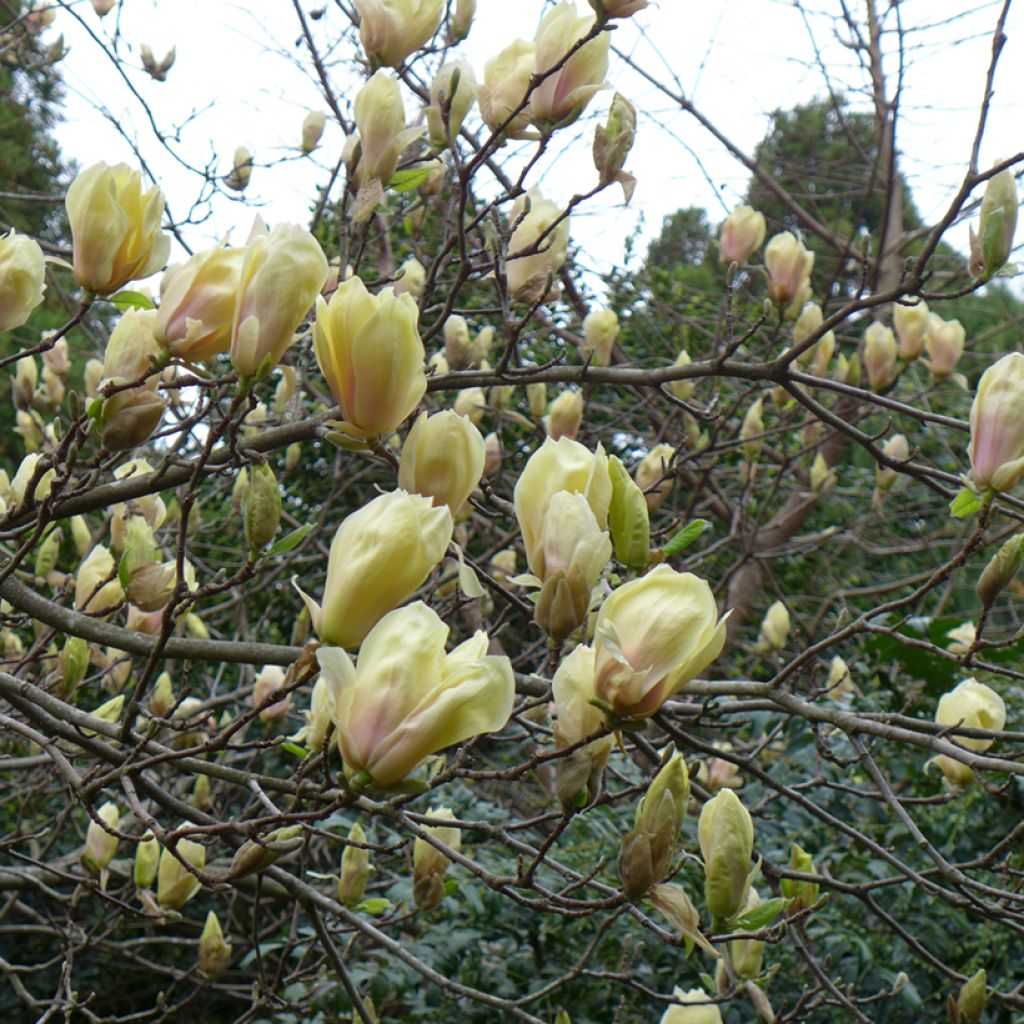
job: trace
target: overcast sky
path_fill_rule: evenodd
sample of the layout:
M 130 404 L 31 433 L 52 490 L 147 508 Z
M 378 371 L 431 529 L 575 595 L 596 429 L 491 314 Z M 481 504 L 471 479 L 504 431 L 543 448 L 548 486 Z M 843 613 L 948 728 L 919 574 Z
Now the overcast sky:
M 181 218 L 201 193 L 199 178 L 187 168 L 213 165 L 221 175 L 230 170 L 232 150 L 242 143 L 255 151 L 257 167 L 243 202 L 215 195 L 206 222 L 186 232 L 197 248 L 231 232 L 244 238 L 256 209 L 269 221 L 308 221 L 312 198 L 345 141 L 339 126 L 329 123 L 321 149 L 311 158 L 297 157 L 300 124 L 308 109 L 327 109 L 313 77 L 291 0 L 122 0 L 121 10 L 99 20 L 87 0 L 75 0 L 50 31 L 63 32 L 70 51 L 62 66 L 67 88 L 66 121 L 57 132 L 66 154 L 86 165 L 98 159 L 139 163 L 128 142 L 134 143 L 165 190 L 172 213 Z M 719 130 L 750 153 L 764 133 L 770 112 L 821 96 L 828 89 L 818 59 L 827 69 L 831 85 L 865 106 L 864 74 L 828 15 L 842 8 L 838 0 L 810 0 L 802 11 L 789 0 L 662 0 L 616 30 L 614 43 L 664 82 L 674 80 Z M 958 186 L 968 157 L 1000 3 L 905 0 L 898 5 L 908 44 L 899 139 L 903 169 L 925 218 L 938 216 Z M 684 205 L 702 205 L 716 222 L 743 196 L 748 176 L 715 139 L 614 57 L 608 80 L 643 112 L 637 143 L 628 166 L 640 180 L 632 205 L 623 208 L 618 190 L 607 192 L 573 220 L 572 234 L 591 270 L 601 274 L 622 260 L 624 239 L 639 226 L 645 240 L 657 232 L 663 216 Z M 1024 95 L 1024 17 L 1012 16 L 982 156 L 983 165 L 1024 148 L 1020 97 Z M 480 0 L 471 37 L 460 49 L 481 76 L 484 61 L 517 36 L 532 38 L 543 4 L 540 0 Z M 592 103 L 593 118 L 568 130 L 576 140 L 536 177 L 545 193 L 562 202 L 595 182 L 590 150 L 594 119 L 604 115 L 613 93 L 610 88 Z M 355 91 L 355 44 L 343 40 L 329 56 L 337 94 L 350 103 Z M 331 0 L 299 0 L 307 14 L 327 4 L 326 14 L 312 25 L 319 41 L 336 43 L 346 18 Z M 147 42 L 159 59 L 173 44 L 178 58 L 162 84 L 142 72 L 138 50 Z M 171 138 L 171 153 L 161 145 L 145 108 L 148 104 L 157 130 Z M 847 0 L 852 11 L 863 12 L 864 0 Z M 108 54 L 120 55 L 120 70 Z

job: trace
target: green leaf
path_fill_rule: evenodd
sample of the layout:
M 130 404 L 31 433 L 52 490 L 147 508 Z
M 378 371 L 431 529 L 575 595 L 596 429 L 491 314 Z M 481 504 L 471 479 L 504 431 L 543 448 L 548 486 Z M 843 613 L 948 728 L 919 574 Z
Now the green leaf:
M 432 171 L 432 167 L 421 167 L 397 171 L 388 183 L 388 189 L 400 194 L 417 188 L 426 181 Z
M 711 524 L 705 519 L 694 519 L 673 536 L 669 542 L 663 547 L 663 553 L 666 558 L 679 554 L 693 543 Z
M 950 504 L 950 512 L 953 517 L 960 519 L 967 518 L 976 514 L 981 505 L 981 497 L 970 488 L 964 487 Z
M 155 308 L 153 302 L 143 293 L 130 290 L 123 290 L 113 295 L 108 297 L 108 301 L 117 308 L 123 311 L 134 309 L 149 310 Z
M 730 929 L 737 931 L 756 931 L 772 923 L 779 914 L 789 906 L 792 900 L 785 898 L 773 898 L 762 903 L 747 913 L 730 922 Z
M 390 901 L 384 898 L 371 898 L 362 901 L 357 905 L 356 910 L 374 916 L 378 916 L 386 911 L 391 906 Z
M 269 548 L 267 552 L 267 556 L 272 556 L 289 552 L 302 542 L 312 529 L 312 524 L 307 524 L 293 531 L 286 535 Z
M 303 759 L 308 756 L 309 752 L 305 747 L 295 743 L 287 742 L 283 744 L 281 749 L 298 758 Z

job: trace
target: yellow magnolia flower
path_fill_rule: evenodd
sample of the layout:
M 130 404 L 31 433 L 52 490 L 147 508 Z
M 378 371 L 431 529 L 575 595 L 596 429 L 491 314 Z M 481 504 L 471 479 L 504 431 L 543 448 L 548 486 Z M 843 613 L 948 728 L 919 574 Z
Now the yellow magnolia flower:
M 968 450 L 974 483 L 982 490 L 989 488 L 1002 492 L 1013 490 L 1024 471 L 1024 354 L 1014 352 L 1003 357 L 985 371 L 980 381 L 970 414 L 971 438 Z
M 768 288 L 771 298 L 780 305 L 787 305 L 807 290 L 807 286 L 814 261 L 814 253 L 804 247 L 794 234 L 787 231 L 776 235 L 770 240 L 765 250 L 765 266 L 768 277 Z
M 404 490 L 432 498 L 437 505 L 447 505 L 453 516 L 457 515 L 483 474 L 486 452 L 484 440 L 477 427 L 467 418 L 450 409 L 434 415 L 421 414 L 410 431 L 402 448 L 398 477 L 399 486 Z
M 382 617 L 411 596 L 443 558 L 452 536 L 453 519 L 447 506 L 433 507 L 429 498 L 399 490 L 380 496 L 346 518 L 339 527 L 331 546 L 322 607 L 299 590 L 309 610 L 314 628 L 323 642 L 344 647 L 356 647 Z
M 746 262 L 755 250 L 763 244 L 766 232 L 766 223 L 763 214 L 746 205 L 736 206 L 722 225 L 718 246 L 721 260 L 726 263 L 736 262 L 742 264 Z
M 444 6 L 443 0 L 355 0 L 355 5 L 360 17 L 360 41 L 367 56 L 386 66 L 398 68 L 407 57 L 427 43 L 437 30 Z
M 451 859 L 425 839 L 417 836 L 413 847 L 413 888 L 414 902 L 419 910 L 429 910 L 438 907 L 445 894 L 443 881 Z M 423 826 L 423 831 L 439 841 L 455 853 L 461 850 L 461 830 L 453 826 Z M 429 817 L 452 820 L 456 818 L 450 808 L 442 807 L 429 809 Z
M 524 103 L 533 73 L 535 54 L 534 44 L 526 40 L 517 39 L 485 64 L 484 79 L 478 94 L 481 115 L 485 123 L 492 131 L 496 131 L 508 121 L 502 133 L 510 139 L 534 138 L 537 134 L 531 130 L 530 105 Z M 522 110 L 513 117 L 513 112 L 519 110 L 522 105 Z
M 551 281 L 567 259 L 569 236 L 569 217 L 562 217 L 562 212 L 554 202 L 544 199 L 536 189 L 531 189 L 527 196 L 517 199 L 511 214 L 511 222 L 515 227 L 509 242 L 506 270 L 509 290 L 514 297 L 526 303 L 536 302 L 546 297 L 553 289 Z
M 708 908 L 714 919 L 723 922 L 735 917 L 746 903 L 752 866 L 751 861 L 754 837 L 753 823 L 749 813 L 732 789 L 725 788 L 703 805 L 698 824 L 698 840 L 705 867 L 705 896 Z
M 116 854 L 119 843 L 118 837 L 111 834 L 92 818 L 87 829 L 85 846 L 81 854 L 81 862 L 91 873 L 98 875 L 105 869 Z M 116 805 L 111 802 L 105 802 L 96 812 L 100 820 L 112 829 L 117 830 L 120 825 L 120 813 Z
M 663 563 L 640 578 L 620 586 L 602 604 L 596 623 L 594 646 L 597 696 L 619 717 L 646 718 L 658 710 L 665 701 L 678 692 L 720 654 L 726 640 L 726 618 L 719 619 L 715 599 L 707 582 L 692 574 L 676 572 Z
M 202 883 L 170 851 L 167 847 L 163 847 L 160 854 L 157 877 L 157 901 L 160 907 L 166 910 L 178 910 L 199 891 Z M 176 843 L 176 853 L 188 864 L 201 872 L 205 867 L 206 859 L 206 848 L 199 842 L 183 838 Z
M 108 295 L 130 281 L 148 277 L 165 265 L 170 248 L 170 238 L 159 229 L 164 210 L 164 196 L 156 186 L 143 193 L 141 175 L 125 164 L 110 165 L 100 162 L 79 173 L 67 192 L 66 207 L 72 235 L 74 275 L 81 286 L 100 295 Z
M 514 695 L 514 677 L 508 657 L 487 656 L 488 636 L 480 631 L 449 654 L 444 653 L 449 629 L 433 611 L 420 601 L 385 615 L 364 638 L 356 665 L 342 648 L 322 647 L 316 653 L 323 675 L 332 692 L 334 725 L 347 776 L 354 777 L 362 773 L 376 786 L 387 787 L 400 783 L 429 756 L 474 736 L 502 729 L 511 714 Z
M 42 302 L 44 293 L 45 263 L 43 253 L 38 243 L 24 235 L 19 235 L 13 231 L 0 238 L 0 333 L 11 330 L 24 324 L 33 310 Z
M 685 992 L 677 987 L 673 993 L 673 997 L 680 1005 L 672 1005 L 661 1018 L 660 1024 L 722 1024 L 722 1017 L 718 1005 L 711 1001 L 713 997 L 708 995 L 703 989 L 695 988 Z
M 426 391 L 425 353 L 417 328 L 418 310 L 415 300 L 408 294 L 396 296 L 389 287 L 376 296 L 370 294 L 359 277 L 353 276 L 339 286 L 328 302 L 318 299 L 313 335 L 317 360 L 332 393 L 341 407 L 345 419 L 361 436 L 368 437 L 390 433 L 414 410 Z

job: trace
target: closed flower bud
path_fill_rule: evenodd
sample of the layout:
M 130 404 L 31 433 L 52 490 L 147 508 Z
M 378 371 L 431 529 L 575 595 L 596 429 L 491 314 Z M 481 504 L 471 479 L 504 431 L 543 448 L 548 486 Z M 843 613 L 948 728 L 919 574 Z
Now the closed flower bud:
M 330 690 L 322 677 L 318 677 L 311 694 L 309 710 L 305 712 L 305 726 L 291 738 L 293 742 L 304 744 L 315 753 L 322 750 L 333 715 Z M 293 635 L 293 643 L 298 638 Z M 308 615 L 304 616 L 308 623 Z
M 929 312 L 927 304 L 923 300 L 906 297 L 904 301 L 893 304 L 893 324 L 899 340 L 898 349 L 899 356 L 908 362 L 918 358 L 922 353 L 929 326 Z
M 200 890 L 201 882 L 179 861 L 178 856 L 196 870 L 201 871 L 206 867 L 206 848 L 199 842 L 183 838 L 178 840 L 175 848 L 177 857 L 166 847 L 161 848 L 157 877 L 157 902 L 163 910 L 178 910 Z
M 556 204 L 543 198 L 536 189 L 532 189 L 526 197 L 520 196 L 513 207 L 511 222 L 515 227 L 509 242 L 506 270 L 509 291 L 514 298 L 530 304 L 546 299 L 553 293 L 555 277 L 567 258 L 569 237 L 569 217 L 564 217 Z
M 164 210 L 164 198 L 158 187 L 143 193 L 141 175 L 125 164 L 110 165 L 100 162 L 82 171 L 67 191 L 66 205 L 73 241 L 75 279 L 82 287 L 99 295 L 109 295 L 130 281 L 148 277 L 165 265 L 170 247 L 170 238 L 159 229 Z
M 168 348 L 173 355 L 194 362 L 202 361 L 229 349 L 233 316 L 246 252 L 244 248 L 231 249 L 220 247 L 195 254 L 183 264 L 172 267 L 165 273 L 161 286 L 161 300 L 153 331 L 157 344 Z
M 620 332 L 618 317 L 614 311 L 608 308 L 590 312 L 584 320 L 584 342 L 581 348 L 582 355 L 587 358 L 593 355 L 593 365 L 604 366 L 609 365 L 614 344 Z
M 453 520 L 448 507 L 433 508 L 430 499 L 399 490 L 381 495 L 346 518 L 339 527 L 331 546 L 322 608 L 303 594 L 315 628 L 323 642 L 344 647 L 356 647 L 383 616 L 411 596 L 443 558 L 452 536 Z
M 454 517 L 463 506 L 483 474 L 485 459 L 485 441 L 471 421 L 449 410 L 429 416 L 424 411 L 416 421 L 402 448 L 398 477 L 399 487 L 406 491 L 432 498 L 435 505 L 447 505 Z
M 819 893 L 819 883 L 783 878 L 780 881 L 780 889 L 783 896 L 793 901 L 786 912 L 791 915 L 803 910 L 807 910 L 817 901 Z M 803 874 L 815 874 L 815 868 L 812 856 L 795 843 L 791 847 L 789 863 L 789 870 Z
M 94 399 L 97 395 L 100 383 L 103 378 L 103 365 L 100 360 L 93 358 L 87 361 L 83 373 L 83 382 L 86 396 Z
M 535 56 L 534 43 L 518 38 L 485 65 L 484 79 L 479 89 L 480 112 L 485 124 L 493 131 L 502 130 L 502 134 L 511 139 L 531 138 L 531 113 L 529 104 L 524 103 L 532 79 Z
M 168 672 L 163 672 L 159 676 L 149 697 L 148 708 L 151 714 L 159 718 L 166 717 L 175 703 L 172 680 Z
M 765 250 L 764 259 L 768 280 L 769 295 L 776 304 L 785 306 L 802 297 L 805 292 L 809 294 L 809 278 L 814 262 L 814 253 L 804 247 L 795 235 L 787 231 L 776 235 L 770 240 Z M 756 237 L 752 229 L 750 237 Z
M 620 586 L 602 604 L 597 619 L 594 644 L 597 697 L 622 718 L 643 718 L 651 715 L 720 655 L 726 638 L 725 619 L 719 619 L 713 594 L 707 582 L 692 574 L 676 572 L 666 565 L 659 565 L 641 578 Z
M 856 692 L 849 666 L 840 656 L 836 656 L 831 659 L 829 674 L 825 684 L 828 695 L 838 701 L 845 701 Z
M 249 185 L 254 164 L 254 158 L 251 150 L 244 146 L 237 146 L 233 154 L 231 169 L 225 178 L 225 183 L 230 189 L 240 192 L 244 191 Z
M 679 1005 L 670 1006 L 661 1019 L 660 1024 L 722 1024 L 722 1017 L 718 1005 L 711 1001 L 712 997 L 708 996 L 703 989 L 697 988 L 686 991 L 676 988 L 673 993 L 673 998 Z
M 534 121 L 548 132 L 574 122 L 581 114 L 594 95 L 604 87 L 604 79 L 607 72 L 610 35 L 604 31 L 578 49 L 566 60 L 566 56 L 591 30 L 595 22 L 594 16 L 578 16 L 574 2 L 562 2 L 549 9 L 542 19 L 536 37 L 534 72 L 538 77 L 552 71 L 533 91 L 531 97 L 531 110 Z
M 277 532 L 280 521 L 282 506 L 281 492 L 271 466 L 265 462 L 253 466 L 248 476 L 248 485 L 245 498 L 245 528 L 246 538 L 251 550 L 260 551 L 272 541 Z
M 867 329 L 864 336 L 863 360 L 871 389 L 877 392 L 881 392 L 890 386 L 896 378 L 898 371 L 897 357 L 898 349 L 892 330 L 875 320 Z
M 81 864 L 91 873 L 98 876 L 104 871 L 116 854 L 119 842 L 118 837 L 107 831 L 102 825 L 109 826 L 110 829 L 117 830 L 120 824 L 120 815 L 117 806 L 110 802 L 106 802 L 97 811 L 97 816 L 103 824 L 91 818 L 86 835 L 85 846 L 81 854 Z
M 174 64 L 176 59 L 176 48 L 172 46 L 162 59 L 157 60 L 148 44 L 142 44 L 140 48 L 140 59 L 144 69 L 155 81 L 166 81 L 167 73 Z
M 1006 541 L 988 563 L 980 576 L 975 588 L 984 609 L 991 608 L 1000 593 L 1012 582 L 1024 561 L 1024 534 L 1019 534 Z
M 763 214 L 746 205 L 736 207 L 728 216 L 722 226 L 718 242 L 719 256 L 722 262 L 743 264 L 747 262 L 752 254 L 764 243 L 766 232 L 766 223 Z M 783 247 L 783 255 L 790 256 L 791 245 L 788 240 L 783 244 L 776 244 L 776 252 Z M 811 271 L 808 265 L 806 272 L 794 275 L 798 289 L 800 279 Z M 773 238 L 773 244 L 780 238 L 786 238 L 785 235 Z M 795 242 L 795 237 L 786 233 Z M 773 261 L 777 258 L 773 254 Z
M 426 270 L 415 257 L 411 257 L 402 264 L 399 276 L 394 285 L 393 291 L 396 296 L 407 294 L 418 302 L 422 295 L 426 282 Z
M 0 333 L 22 326 L 30 314 L 43 301 L 45 282 L 45 261 L 40 245 L 27 236 L 16 234 L 13 230 L 0 238 Z
M 989 488 L 1001 492 L 1013 490 L 1024 471 L 1024 355 L 1014 352 L 1005 356 L 985 371 L 979 383 L 970 414 L 971 437 L 968 453 L 972 466 L 972 478 L 976 486 L 983 491 Z
M 60 338 L 50 349 L 41 353 L 45 365 L 53 373 L 60 376 L 64 376 L 71 370 L 71 365 L 68 350 L 68 344 L 66 338 Z
M 154 433 L 163 418 L 166 407 L 164 400 L 153 391 L 143 388 L 138 388 L 120 392 L 105 401 L 101 415 L 103 446 L 110 451 L 127 451 L 140 445 Z
M 491 432 L 484 439 L 485 450 L 483 475 L 488 478 L 495 477 L 500 474 L 502 466 L 502 448 L 500 439 L 496 433 Z
M 981 969 L 976 973 L 962 986 L 956 1001 L 956 1010 L 958 1015 L 957 1024 L 975 1024 L 979 1021 L 987 1003 L 987 975 L 985 970 Z
M 426 112 L 429 142 L 437 149 L 445 148 L 449 144 L 449 140 L 457 137 L 463 122 L 476 102 L 477 85 L 471 65 L 466 60 L 454 60 L 443 65 L 436 75 L 431 87 L 431 103 Z
M 589 0 L 591 6 L 599 16 L 607 19 L 626 18 L 631 16 L 635 13 L 648 7 L 648 0 Z
M 809 476 L 812 492 L 815 496 L 819 496 L 831 488 L 836 483 L 836 472 L 829 467 L 822 453 L 818 452 L 815 457 Z
M 133 880 L 136 891 L 151 888 L 157 877 L 158 865 L 161 853 L 161 848 L 154 836 L 151 829 L 147 829 L 140 839 L 136 847 L 133 872 Z
M 278 666 L 265 666 L 256 677 L 252 695 L 253 708 L 259 708 L 284 685 L 286 676 L 284 669 Z M 264 724 L 271 725 L 279 722 L 286 718 L 292 704 L 292 698 L 290 692 L 277 701 L 262 709 L 259 718 Z
M 443 881 L 450 861 L 449 857 L 423 838 L 417 837 L 414 842 L 413 859 L 413 889 L 414 901 L 418 909 L 424 911 L 434 909 L 439 905 L 445 894 Z M 457 827 L 441 826 L 424 826 L 422 830 L 457 853 L 461 847 L 461 831 Z M 454 815 L 449 808 L 430 808 L 429 817 L 454 820 Z
M 371 437 L 390 433 L 415 409 L 426 390 L 426 378 L 423 366 L 425 353 L 417 329 L 418 313 L 416 303 L 408 293 L 397 297 L 389 287 L 376 296 L 371 295 L 358 277 L 353 276 L 336 290 L 329 303 L 319 298 L 314 329 L 314 346 L 318 363 L 347 423 L 362 437 Z
M 606 124 L 596 126 L 592 151 L 595 166 L 598 171 L 601 186 L 616 182 L 622 186 L 626 204 L 630 201 L 636 185 L 636 177 L 624 171 L 624 163 L 632 148 L 635 138 L 637 116 L 635 107 L 617 92 L 613 99 Z
M 316 239 L 307 231 L 295 225 L 283 224 L 275 227 L 272 232 L 257 235 L 247 248 L 233 317 L 230 350 L 232 365 L 241 376 L 253 377 L 274 368 L 295 340 L 295 332 L 321 290 L 327 275 L 327 261 Z
M 656 512 L 671 493 L 673 482 L 672 464 L 676 451 L 670 444 L 657 444 L 638 464 L 635 473 L 636 484 L 643 494 L 650 514 Z
M 20 410 L 26 410 L 31 406 L 39 380 L 38 366 L 33 356 L 26 356 L 17 360 L 15 366 L 15 373 L 12 383 L 12 397 L 16 408 Z
M 1013 241 L 1018 215 L 1018 201 L 1015 178 L 1011 170 L 1005 170 L 989 178 L 980 209 L 978 231 L 970 230 L 970 255 L 969 270 L 973 276 L 988 279 L 1006 263 L 1013 249 Z
M 574 440 L 582 424 L 584 403 L 582 391 L 572 389 L 561 392 L 551 405 L 547 415 L 543 420 L 548 437 L 556 441 L 563 436 Z
M 229 877 L 235 880 L 259 873 L 272 865 L 283 856 L 296 850 L 303 844 L 302 825 L 278 827 L 258 840 L 248 840 L 235 852 L 228 870 Z
M 943 695 L 938 702 L 935 719 L 938 724 L 949 727 L 961 726 L 998 732 L 1004 728 L 1006 721 L 1006 709 L 1002 698 L 990 687 L 971 678 L 961 682 L 951 691 Z M 959 745 L 975 751 L 984 752 L 992 746 L 994 739 L 971 738 L 953 735 L 951 739 Z
M 425 45 L 437 30 L 444 7 L 443 0 L 355 0 L 355 5 L 360 17 L 360 40 L 367 57 L 382 65 L 397 68 L 413 53 Z
M 326 114 L 322 109 L 308 112 L 302 123 L 301 132 L 301 150 L 303 154 L 308 154 L 314 151 L 318 146 L 326 124 Z
M 528 405 L 531 416 L 535 419 L 540 419 L 545 413 L 547 406 L 547 385 L 543 382 L 528 384 L 526 388 Z
M 94 11 L 101 18 L 111 11 L 117 2 L 117 0 L 91 0 Z
M 87 641 L 79 637 L 68 637 L 60 654 L 58 665 L 64 694 L 71 695 L 84 678 L 89 667 L 91 654 Z
M 700 815 L 698 826 L 699 844 L 705 867 L 705 894 L 708 910 L 716 921 L 727 922 L 738 914 L 746 902 L 750 876 L 754 833 L 751 817 L 732 789 L 722 789 L 714 798 L 705 803 Z
M 220 923 L 215 912 L 211 910 L 208 914 L 199 941 L 198 967 L 207 978 L 216 978 L 226 970 L 230 963 L 232 954 L 232 946 L 224 938 Z
M 741 425 L 740 436 L 744 458 L 749 463 L 755 463 L 758 459 L 764 444 L 763 399 L 759 398 L 751 404 Z
M 908 460 L 910 455 L 909 444 L 905 436 L 898 433 L 886 441 L 882 448 L 883 453 L 892 459 L 902 461 Z M 896 481 L 899 475 L 897 470 L 876 465 L 876 485 L 879 491 L 888 491 Z
M 688 378 L 668 382 L 668 387 L 674 397 L 683 402 L 687 401 L 692 395 L 696 387 L 696 379 Z M 683 348 L 679 353 L 673 365 L 678 367 L 691 365 L 692 360 L 687 350 Z
M 470 420 L 474 425 L 479 425 L 485 416 L 487 408 L 487 400 L 483 389 L 479 387 L 473 387 L 460 390 L 453 407 L 455 413 Z
M 341 873 L 336 884 L 336 896 L 339 901 L 347 905 L 354 905 L 360 902 L 365 894 L 371 869 L 369 850 L 365 848 L 367 838 L 360 824 L 355 822 L 348 835 L 348 841 L 341 856 Z
M 50 572 L 54 570 L 57 564 L 63 534 L 60 528 L 55 528 L 48 533 L 36 552 L 33 569 L 35 577 L 39 580 L 44 580 Z
M 765 942 L 747 938 L 729 943 L 729 953 L 736 976 L 743 981 L 757 978 L 762 972 Z M 752 887 L 748 893 L 746 902 L 741 910 L 741 914 L 749 913 L 761 905 L 761 897 Z M 719 964 L 719 970 L 724 970 L 724 965 Z
M 450 16 L 450 24 L 449 41 L 454 44 L 463 41 L 469 34 L 476 11 L 477 0 L 456 0 L 453 11 Z
M 648 503 L 642 490 L 629 475 L 623 464 L 615 455 L 609 458 L 609 472 L 612 483 L 612 496 L 609 512 L 609 526 L 617 560 L 633 571 L 642 571 L 650 557 L 650 529 Z
M 620 849 L 618 868 L 624 891 L 632 899 L 640 898 L 654 883 L 662 881 L 671 870 L 679 841 L 690 790 L 688 773 L 682 755 L 675 753 L 657 774 L 637 807 L 633 829 L 625 838 Z
M 122 587 L 116 576 L 114 559 L 109 550 L 101 545 L 97 545 L 79 567 L 75 579 L 75 606 L 78 611 L 86 611 L 94 615 L 102 615 L 111 611 L 124 599 L 124 593 Z
M 420 129 L 406 129 L 405 109 L 399 84 L 396 79 L 379 70 L 360 90 L 354 104 L 354 117 L 359 135 L 359 159 L 356 168 L 356 180 L 362 189 L 375 181 L 380 185 L 364 208 L 361 204 L 356 213 L 356 220 L 362 220 L 369 216 L 396 171 L 401 154 L 410 143 L 420 135 Z
M 20 505 L 28 500 L 41 501 L 49 495 L 56 472 L 52 468 L 38 474 L 40 455 L 36 453 L 29 453 L 21 462 L 10 485 L 10 497 L 16 505 Z M 34 479 L 35 483 L 31 494 L 27 493 Z
M 782 601 L 775 601 L 769 608 L 762 620 L 758 643 L 759 648 L 763 650 L 779 650 L 784 646 L 791 627 L 790 613 Z
M 924 343 L 929 358 L 924 361 L 935 378 L 942 379 L 953 376 L 964 349 L 965 339 L 965 329 L 958 320 L 946 321 L 932 312 L 928 319 L 928 328 Z
M 456 370 L 463 369 L 470 365 L 472 358 L 472 347 L 467 323 L 464 317 L 457 315 L 452 315 L 446 320 L 443 329 L 443 333 L 445 345 L 445 356 L 450 367 Z
M 386 788 L 400 783 L 429 756 L 469 738 L 503 728 L 511 714 L 515 682 L 508 658 L 487 655 L 488 637 L 481 631 L 446 655 L 444 646 L 450 629 L 421 601 L 385 615 L 363 640 L 356 666 L 341 648 L 321 647 L 316 653 L 323 675 L 332 691 L 337 741 L 349 778 L 364 772 L 375 785 Z

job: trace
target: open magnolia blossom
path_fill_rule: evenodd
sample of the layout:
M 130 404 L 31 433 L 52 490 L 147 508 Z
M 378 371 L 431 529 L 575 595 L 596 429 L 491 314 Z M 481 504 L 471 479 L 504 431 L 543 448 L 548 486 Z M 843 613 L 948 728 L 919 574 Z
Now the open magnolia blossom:
M 360 16 L 359 38 L 366 54 L 381 64 L 397 68 L 415 51 L 426 44 L 437 30 L 444 5 L 443 0 L 355 0 L 355 6 Z
M 644 718 L 653 714 L 722 653 L 726 637 L 726 618 L 719 618 L 715 599 L 707 582 L 690 573 L 678 573 L 666 565 L 660 565 L 643 576 L 619 587 L 602 603 L 596 623 L 594 645 L 595 653 L 596 695 L 616 715 L 623 718 Z
M 355 664 L 342 648 L 322 647 L 316 654 L 331 695 L 331 712 L 346 773 L 351 779 L 361 775 L 376 786 L 386 788 L 404 781 L 428 756 L 478 735 L 503 729 L 511 713 L 514 696 L 514 677 L 508 657 L 487 656 L 488 636 L 480 631 L 449 654 L 444 653 L 449 630 L 434 611 L 420 601 L 384 616 L 363 641 Z
M 934 718 L 938 724 L 949 727 L 961 726 L 998 732 L 1004 728 L 1006 723 L 1006 708 L 1003 699 L 990 687 L 970 677 L 961 682 L 953 690 L 940 697 Z M 957 759 L 944 755 L 938 755 L 929 762 L 941 770 L 950 785 L 956 789 L 964 788 L 973 782 L 974 774 L 970 767 Z M 970 750 L 981 752 L 988 750 L 995 741 L 991 738 L 973 738 L 955 735 L 950 738 L 958 744 Z

